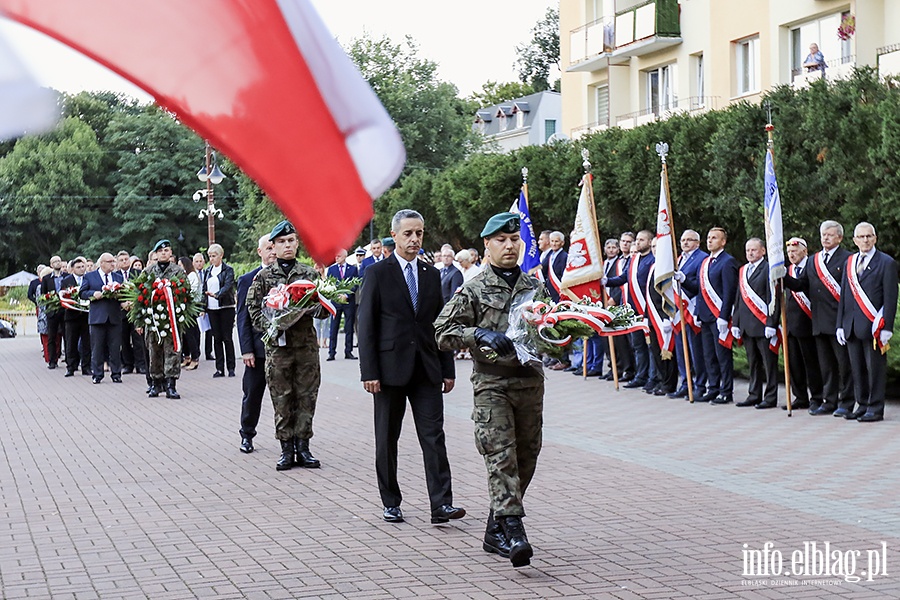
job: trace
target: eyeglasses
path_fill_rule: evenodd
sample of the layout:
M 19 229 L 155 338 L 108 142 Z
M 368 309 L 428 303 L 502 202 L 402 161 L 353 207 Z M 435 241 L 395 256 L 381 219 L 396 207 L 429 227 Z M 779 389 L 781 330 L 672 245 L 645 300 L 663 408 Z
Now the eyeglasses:
M 700 239 L 698 238 L 687 238 L 680 241 L 685 242 L 700 242 Z
M 861 235 L 855 235 L 854 238 L 859 239 L 871 239 L 877 237 L 873 234 L 863 234 Z

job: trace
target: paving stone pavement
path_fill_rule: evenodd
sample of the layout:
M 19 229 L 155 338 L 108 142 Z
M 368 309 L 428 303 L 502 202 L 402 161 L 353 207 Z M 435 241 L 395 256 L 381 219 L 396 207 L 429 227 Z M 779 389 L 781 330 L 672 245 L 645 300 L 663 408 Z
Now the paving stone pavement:
M 275 472 L 279 446 L 273 437 L 271 405 L 265 400 L 255 454 L 239 454 L 240 377 L 212 380 L 212 362 L 184 374 L 179 384 L 182 400 L 148 399 L 142 376 L 127 375 L 123 384 L 92 385 L 88 377 L 63 378 L 64 369 L 46 370 L 36 337 L 0 341 L 0 596 L 4 598 L 236 598 L 417 598 L 519 599 L 524 598 L 900 598 L 900 406 L 889 404 L 885 423 L 863 424 L 805 413 L 695 404 L 612 388 L 610 383 L 549 371 L 545 407 L 544 447 L 527 501 L 526 527 L 536 553 L 530 567 L 518 569 L 480 549 L 486 511 L 485 471 L 472 438 L 470 363 L 458 361 L 458 387 L 446 397 L 446 433 L 454 480 L 455 504 L 469 510 L 468 517 L 444 526 L 431 526 L 420 452 L 409 415 L 402 435 L 399 471 L 406 524 L 383 523 L 375 480 L 371 397 L 362 390 L 355 361 L 322 362 L 323 378 L 311 449 L 323 462 L 322 469 Z M 790 572 L 792 553 L 830 543 L 832 572 L 860 574 L 868 569 L 869 551 L 886 551 L 883 567 L 855 582 L 842 575 L 745 575 L 745 552 L 762 551 L 767 541 L 769 563 Z

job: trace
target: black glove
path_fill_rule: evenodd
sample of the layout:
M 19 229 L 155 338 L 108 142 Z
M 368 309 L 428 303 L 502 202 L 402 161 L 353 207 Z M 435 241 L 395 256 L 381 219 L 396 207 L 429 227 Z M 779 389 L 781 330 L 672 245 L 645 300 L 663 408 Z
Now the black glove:
M 512 340 L 502 333 L 487 329 L 481 328 L 476 328 L 475 337 L 476 342 L 480 345 L 485 345 L 496 351 L 501 356 L 515 353 L 515 348 Z

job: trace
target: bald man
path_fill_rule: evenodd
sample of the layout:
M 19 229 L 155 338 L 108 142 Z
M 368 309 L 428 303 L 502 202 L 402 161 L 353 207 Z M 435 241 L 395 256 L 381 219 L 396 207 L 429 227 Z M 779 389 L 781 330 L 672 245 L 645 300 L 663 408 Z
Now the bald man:
M 115 283 L 124 283 L 122 273 L 116 270 L 116 259 L 111 253 L 103 253 L 99 258 L 99 268 L 84 275 L 79 293 L 80 297 L 91 301 L 88 318 L 91 344 L 91 362 L 92 380 L 94 384 L 99 384 L 104 376 L 104 361 L 108 360 L 112 382 L 121 383 L 121 365 L 122 317 L 121 303 L 117 300 L 103 298 L 103 287 Z

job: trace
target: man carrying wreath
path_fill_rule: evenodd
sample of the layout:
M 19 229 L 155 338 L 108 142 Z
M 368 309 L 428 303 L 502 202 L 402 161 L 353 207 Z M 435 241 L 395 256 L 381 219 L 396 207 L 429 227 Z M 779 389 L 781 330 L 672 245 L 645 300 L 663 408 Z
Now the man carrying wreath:
M 276 465 L 277 470 L 287 470 L 293 467 L 318 468 L 321 464 L 309 451 L 309 440 L 313 435 L 312 425 L 320 380 L 319 349 L 312 318 L 321 309 L 317 307 L 306 310 L 298 319 L 282 330 L 265 338 L 265 376 L 274 408 L 275 436 L 280 441 L 282 453 Z M 257 331 L 269 332 L 270 325 L 263 310 L 267 295 L 276 288 L 302 280 L 313 281 L 319 277 L 313 268 L 296 260 L 299 239 L 294 227 L 289 221 L 282 221 L 273 228 L 268 238 L 274 245 L 276 261 L 258 271 L 247 293 L 246 304 L 251 323 Z
M 167 398 L 177 399 L 181 398 L 176 389 L 176 381 L 180 377 L 181 365 L 181 348 L 175 350 L 175 337 L 169 332 L 163 330 L 157 333 L 147 330 L 145 338 L 149 356 L 149 373 L 153 382 L 148 395 L 156 398 L 164 389 Z M 148 266 L 145 272 L 149 284 L 155 286 L 157 282 L 184 280 L 186 276 L 185 271 L 178 262 L 172 260 L 172 249 L 169 240 L 164 239 L 157 242 L 152 251 L 156 254 L 157 262 Z M 178 328 L 176 321 L 170 325 L 170 329 Z

